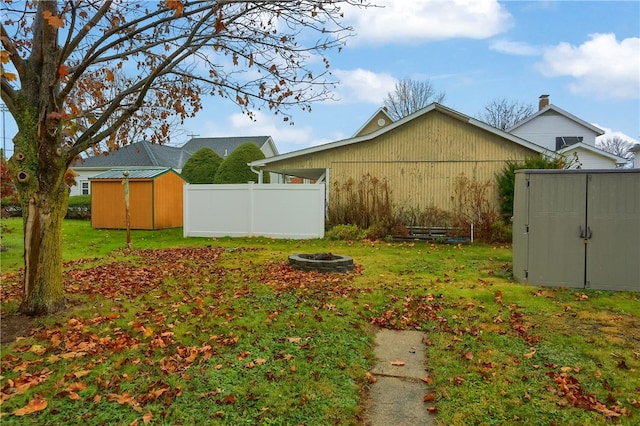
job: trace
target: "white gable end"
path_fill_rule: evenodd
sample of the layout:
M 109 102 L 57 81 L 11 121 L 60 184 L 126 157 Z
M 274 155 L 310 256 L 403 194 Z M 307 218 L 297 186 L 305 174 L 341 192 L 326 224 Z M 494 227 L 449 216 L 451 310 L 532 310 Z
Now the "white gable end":
M 556 151 L 556 138 L 560 137 L 565 138 L 582 138 L 582 142 L 588 145 L 595 146 L 596 133 L 580 124 L 553 110 L 549 110 L 534 119 L 525 123 L 511 131 L 511 133 L 542 146 L 551 151 Z

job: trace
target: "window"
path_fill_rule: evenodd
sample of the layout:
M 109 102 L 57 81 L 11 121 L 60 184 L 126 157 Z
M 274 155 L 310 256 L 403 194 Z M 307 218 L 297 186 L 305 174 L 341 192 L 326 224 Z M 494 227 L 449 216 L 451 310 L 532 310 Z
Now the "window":
M 556 150 L 560 150 L 567 147 L 572 145 L 583 141 L 583 137 L 571 136 L 565 136 L 563 137 L 556 137 Z
M 87 181 L 81 181 L 81 191 L 82 195 L 87 195 L 90 193 L 89 190 L 89 182 Z

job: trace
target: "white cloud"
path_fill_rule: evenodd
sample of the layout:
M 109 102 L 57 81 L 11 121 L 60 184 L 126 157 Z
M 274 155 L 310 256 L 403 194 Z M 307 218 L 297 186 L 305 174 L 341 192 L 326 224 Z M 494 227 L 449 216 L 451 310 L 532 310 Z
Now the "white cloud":
M 348 9 L 345 13 L 346 21 L 353 26 L 357 35 L 349 42 L 355 44 L 418 43 L 428 41 L 458 38 L 484 39 L 503 32 L 510 26 L 511 16 L 497 0 L 413 0 L 409 1 L 389 0 L 375 0 L 375 4 L 384 7 L 354 8 Z
M 617 40 L 614 34 L 597 34 L 590 34 L 590 39 L 579 46 L 574 46 L 568 43 L 561 43 L 553 47 L 545 49 L 542 63 L 536 64 L 542 74 L 548 77 L 571 77 L 575 80 L 569 86 L 574 93 L 594 93 L 604 97 L 627 98 L 640 98 L 640 38 L 628 38 L 621 41 Z
M 600 125 L 596 123 L 591 123 L 595 126 L 606 132 L 601 136 L 596 137 L 596 145 L 600 142 L 617 136 L 622 139 L 631 144 L 640 144 L 640 141 L 633 138 L 633 137 L 629 136 L 622 132 L 618 131 L 614 131 L 613 129 Z
M 397 80 L 393 76 L 383 73 L 377 73 L 359 68 L 354 70 L 334 70 L 333 74 L 339 79 L 340 83 L 334 91 L 341 102 L 349 103 L 364 102 L 381 106 L 386 95 L 393 90 Z
M 525 42 L 518 42 L 501 39 L 493 41 L 490 45 L 490 49 L 497 51 L 501 53 L 517 55 L 522 56 L 535 56 L 541 53 L 539 48 L 529 44 Z

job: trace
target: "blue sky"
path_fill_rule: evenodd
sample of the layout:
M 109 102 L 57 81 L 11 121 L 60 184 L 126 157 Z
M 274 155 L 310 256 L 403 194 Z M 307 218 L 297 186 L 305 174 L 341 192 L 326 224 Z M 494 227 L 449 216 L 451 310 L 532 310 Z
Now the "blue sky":
M 536 108 L 540 94 L 549 94 L 551 103 L 613 134 L 623 134 L 637 141 L 640 137 L 640 2 L 582 1 L 519 1 L 443 0 L 376 0 L 386 8 L 363 11 L 347 8 L 345 16 L 357 33 L 340 53 L 330 55 L 332 73 L 342 81 L 335 94 L 342 100 L 316 104 L 310 112 L 295 112 L 293 127 L 268 113 L 260 113 L 255 124 L 224 101 L 215 100 L 197 117 L 185 123 L 185 131 L 205 137 L 236 135 L 271 135 L 281 153 L 350 137 L 383 105 L 383 100 L 398 79 L 430 79 L 436 90 L 446 92 L 445 105 L 474 117 L 493 99 L 501 98 L 530 103 Z
M 341 52 L 329 54 L 332 74 L 342 82 L 334 92 L 339 101 L 327 101 L 314 105 L 311 112 L 294 111 L 294 126 L 267 112 L 259 112 L 253 123 L 231 103 L 219 98 L 206 98 L 204 108 L 196 117 L 185 121 L 183 134 L 171 141 L 174 146 L 188 141 L 190 133 L 205 137 L 271 135 L 281 153 L 351 137 L 383 103 L 383 99 L 399 79 L 430 80 L 436 90 L 446 92 L 445 105 L 470 116 L 477 116 L 486 104 L 497 98 L 529 103 L 536 107 L 540 94 L 548 94 L 552 103 L 576 116 L 605 130 L 608 135 L 618 135 L 634 141 L 640 141 L 640 1 L 516 1 L 498 2 L 494 0 L 374 0 L 381 8 L 362 10 L 346 8 L 345 21 L 354 27 L 356 33 Z M 7 151 L 11 154 L 10 139 L 16 130 L 12 117 L 5 115 Z

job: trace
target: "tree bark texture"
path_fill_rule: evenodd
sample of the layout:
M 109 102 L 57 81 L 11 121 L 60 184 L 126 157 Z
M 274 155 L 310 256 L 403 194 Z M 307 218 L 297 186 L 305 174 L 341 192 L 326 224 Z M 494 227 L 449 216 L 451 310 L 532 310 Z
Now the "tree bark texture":
M 68 164 L 68 156 L 62 145 L 64 141 L 62 133 L 59 113 L 60 108 L 55 99 L 59 90 L 57 30 L 49 25 L 45 25 L 41 18 L 35 20 L 33 26 L 35 43 L 31 57 L 25 62 L 21 77 L 22 87 L 13 100 L 15 109 L 20 112 L 14 115 L 18 128 L 18 133 L 14 139 L 14 154 L 8 164 L 16 185 L 23 213 L 24 231 L 24 272 L 23 301 L 20 307 L 21 312 L 28 315 L 42 315 L 60 310 L 64 305 L 62 270 L 62 224 L 68 203 L 69 189 L 64 179 Z M 55 2 L 41 2 L 38 9 L 49 9 L 53 15 L 57 14 Z M 42 17 L 42 10 L 39 10 L 38 17 Z

